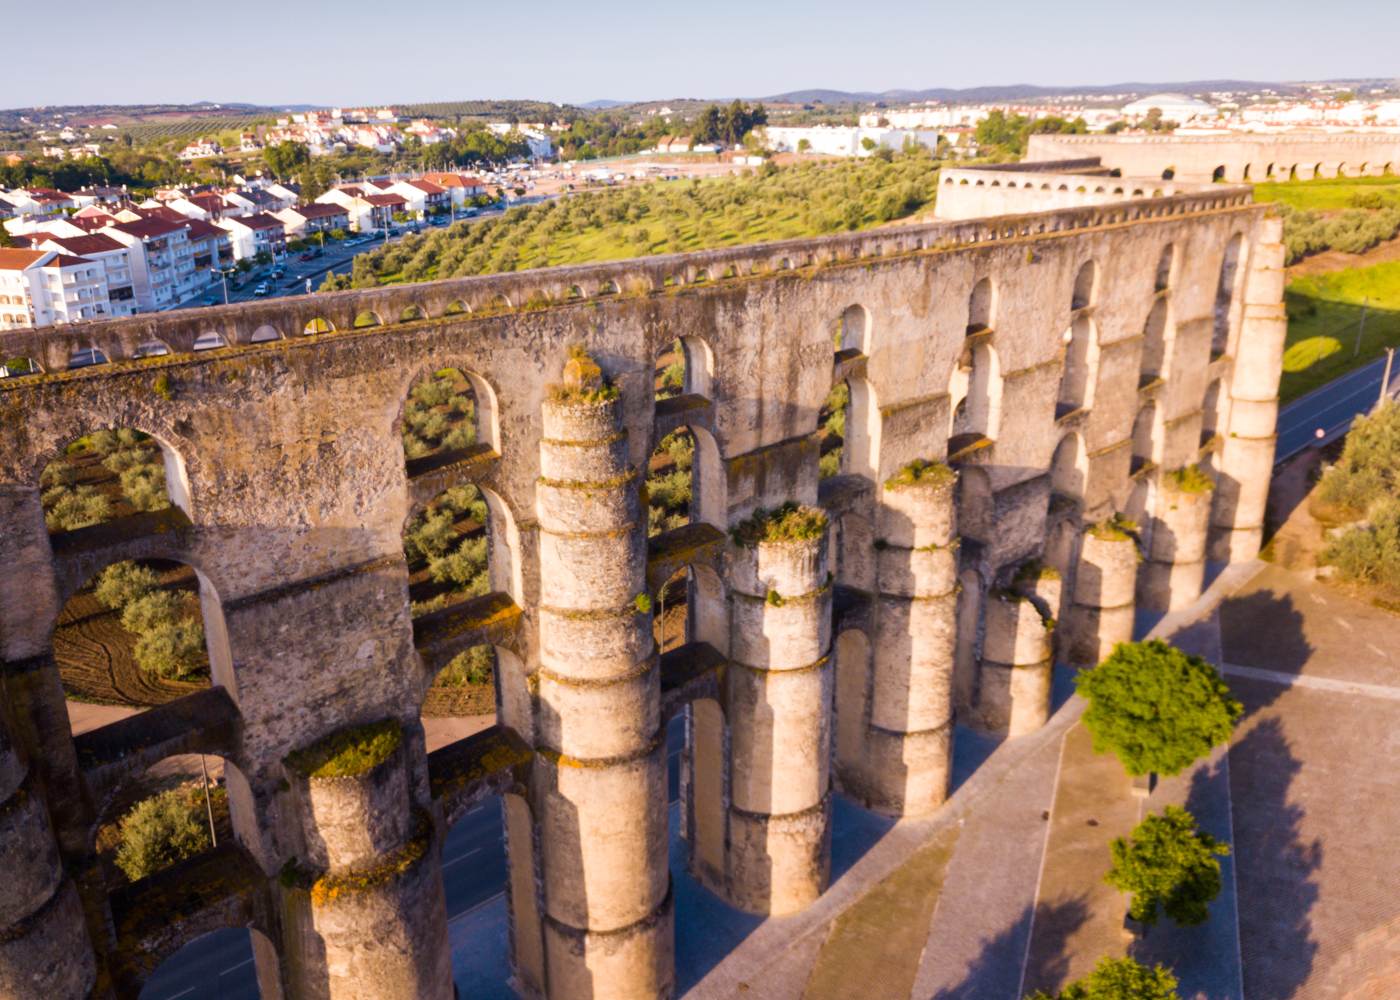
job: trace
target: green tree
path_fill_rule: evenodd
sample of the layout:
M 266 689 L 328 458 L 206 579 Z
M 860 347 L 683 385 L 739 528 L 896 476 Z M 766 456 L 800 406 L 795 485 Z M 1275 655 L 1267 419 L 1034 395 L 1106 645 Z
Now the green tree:
M 1175 976 L 1160 965 L 1149 968 L 1130 958 L 1103 958 L 1089 975 L 1068 985 L 1055 995 L 1039 991 L 1028 996 L 1025 1000 L 1180 1000 Z
M 811 150 L 811 142 L 805 138 L 799 140 L 797 147 L 797 153 L 805 153 Z
M 159 585 L 159 579 L 154 571 L 133 561 L 121 561 L 108 567 L 99 575 L 95 590 L 96 599 L 109 609 L 120 611 L 134 601 L 155 590 Z
M 308 163 L 310 159 L 309 149 L 306 145 L 288 140 L 263 148 L 263 158 L 270 171 L 281 180 L 292 175 L 300 167 Z
M 116 864 L 133 882 L 210 849 L 211 843 L 201 790 L 194 786 L 184 786 L 165 791 L 138 802 L 119 822 L 120 845 L 116 857 Z
M 13 247 L 13 239 L 1 223 L 0 225 L 0 248 L 6 248 Z
M 1221 888 L 1221 869 L 1218 857 L 1230 854 L 1229 847 L 1198 828 L 1191 812 L 1176 806 L 1167 806 L 1161 816 L 1147 816 L 1127 838 L 1116 838 L 1111 845 L 1113 863 L 1104 881 L 1132 895 L 1130 917 L 1148 926 L 1155 924 L 1161 911 L 1180 925 L 1198 925 L 1208 918 L 1208 904 L 1217 897 Z
M 1076 676 L 1076 690 L 1090 702 L 1083 719 L 1092 734 L 1095 752 L 1113 751 L 1131 775 L 1176 774 L 1226 740 L 1243 709 L 1213 666 L 1204 660 L 1155 639 L 1142 642 L 1120 643 L 1103 663 Z
M 717 143 L 723 140 L 723 125 L 722 118 L 719 108 L 712 104 L 704 108 L 696 119 L 693 131 L 693 140 L 695 144 Z

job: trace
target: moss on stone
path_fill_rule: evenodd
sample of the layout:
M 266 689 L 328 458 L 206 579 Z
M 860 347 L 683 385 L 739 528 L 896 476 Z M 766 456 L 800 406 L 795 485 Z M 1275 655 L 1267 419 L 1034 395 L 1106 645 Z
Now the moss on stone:
M 1089 533 L 1100 540 L 1109 541 L 1131 541 L 1139 529 L 1137 523 L 1116 513 L 1110 518 L 1100 522 L 1090 527 Z
M 314 882 L 309 890 L 312 906 L 323 907 L 345 896 L 360 894 L 390 883 L 405 873 L 426 855 L 431 841 L 430 832 L 424 823 L 419 832 L 401 848 L 387 856 L 382 863 L 372 867 L 355 871 L 323 875 Z
M 731 535 L 736 545 L 746 548 L 753 548 L 761 544 L 778 544 L 816 540 L 823 536 L 829 526 L 826 514 L 821 510 L 790 501 L 773 510 L 758 508 L 751 516 L 731 529 Z
M 940 462 L 918 459 L 903 466 L 897 473 L 885 482 L 886 489 L 899 489 L 919 486 L 928 487 L 938 487 L 950 485 L 957 476 L 951 468 Z
M 552 395 L 557 402 L 570 403 L 597 404 L 617 399 L 619 395 L 617 387 L 608 383 L 600 367 L 581 344 L 574 344 L 569 351 L 569 356 L 564 366 L 562 383 L 553 388 Z
M 1172 488 L 1179 492 L 1191 494 L 1202 494 L 1210 492 L 1214 489 L 1214 483 L 1209 476 L 1196 463 L 1179 469 L 1173 470 L 1167 473 L 1165 478 Z
M 1060 580 L 1060 574 L 1056 569 L 1037 560 L 1032 560 L 1023 564 L 1015 574 L 1014 581 L 1017 585 L 1033 585 L 1039 581 L 1046 580 Z
M 402 728 L 396 720 L 389 719 L 339 731 L 311 746 L 290 755 L 287 760 L 290 766 L 312 778 L 337 778 L 361 775 L 388 759 L 398 748 L 402 740 Z

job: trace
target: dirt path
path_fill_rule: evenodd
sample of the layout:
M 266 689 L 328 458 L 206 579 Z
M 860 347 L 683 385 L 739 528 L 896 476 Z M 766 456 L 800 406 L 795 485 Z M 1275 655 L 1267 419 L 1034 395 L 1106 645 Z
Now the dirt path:
M 1354 268 L 1365 267 L 1400 260 L 1400 239 L 1393 239 L 1382 243 L 1361 254 L 1353 254 L 1335 250 L 1329 250 L 1306 258 L 1286 268 L 1286 280 Z

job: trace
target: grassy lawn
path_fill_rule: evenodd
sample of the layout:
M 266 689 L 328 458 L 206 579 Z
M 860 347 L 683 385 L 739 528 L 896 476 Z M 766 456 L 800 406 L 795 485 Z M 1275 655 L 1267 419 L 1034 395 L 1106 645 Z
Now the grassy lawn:
M 1385 347 L 1400 346 L 1400 261 L 1298 278 L 1289 284 L 1286 295 L 1289 321 L 1280 396 L 1284 404 L 1381 355 Z M 1363 303 L 1367 306 L 1359 353 L 1356 347 Z
M 1279 202 L 1299 209 L 1315 211 L 1338 211 L 1354 206 L 1353 199 L 1360 193 L 1373 192 L 1400 197 L 1400 176 L 1391 175 L 1382 177 L 1348 177 L 1295 181 L 1256 183 L 1253 194 L 1255 202 Z

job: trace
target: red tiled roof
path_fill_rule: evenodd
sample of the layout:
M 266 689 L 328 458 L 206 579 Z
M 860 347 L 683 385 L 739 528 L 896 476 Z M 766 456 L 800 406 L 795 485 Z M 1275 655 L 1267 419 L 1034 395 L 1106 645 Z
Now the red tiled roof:
M 369 195 L 365 195 L 363 199 L 372 205 L 378 207 L 384 207 L 396 205 L 408 205 L 407 200 L 403 197 L 399 195 L 389 194 L 373 194 Z
M 123 244 L 102 233 L 95 233 L 76 237 L 56 236 L 52 234 L 43 234 L 46 240 L 55 244 L 70 252 L 79 256 L 127 249 Z
M 284 230 L 284 224 L 272 215 L 264 212 L 254 214 L 235 220 L 251 229 L 275 229 L 279 231 Z
M 213 237 L 223 237 L 227 236 L 227 231 L 203 220 L 191 218 L 186 218 L 182 224 L 187 231 L 191 240 L 201 240 Z
M 424 180 L 409 180 L 404 182 L 427 194 L 438 194 L 445 193 L 446 189 L 430 181 Z
M 162 205 L 146 208 L 137 207 L 132 210 L 144 218 L 155 218 L 177 223 L 183 223 L 187 217 L 178 211 Z
M 85 258 L 62 254 L 57 254 L 54 258 L 43 265 L 44 268 L 55 267 L 61 268 L 79 265 L 88 265 L 94 263 Z
M 315 202 L 296 206 L 291 210 L 308 219 L 321 218 L 326 218 L 334 216 L 347 216 L 347 210 L 341 205 L 330 203 L 313 203 Z
M 111 227 L 130 235 L 140 238 L 157 237 L 168 235 L 180 231 L 183 225 L 158 218 L 144 218 L 133 222 L 119 222 Z
M 22 271 L 31 266 L 39 260 L 48 255 L 49 251 L 43 251 L 15 248 L 0 248 L 0 270 Z

